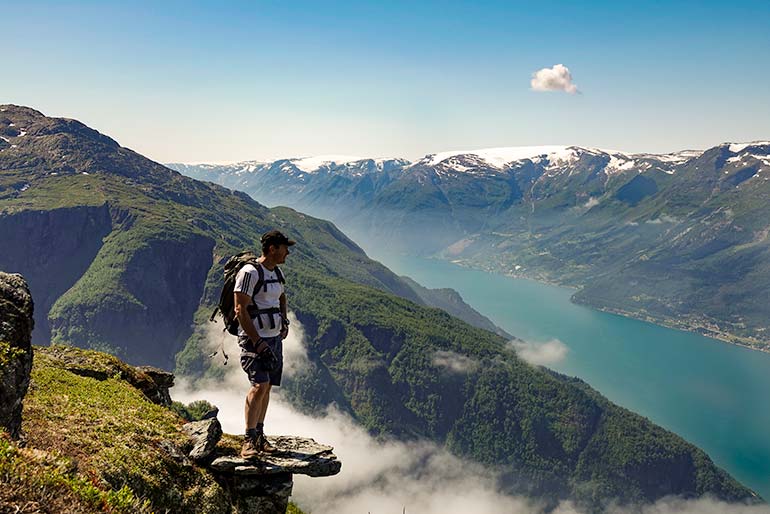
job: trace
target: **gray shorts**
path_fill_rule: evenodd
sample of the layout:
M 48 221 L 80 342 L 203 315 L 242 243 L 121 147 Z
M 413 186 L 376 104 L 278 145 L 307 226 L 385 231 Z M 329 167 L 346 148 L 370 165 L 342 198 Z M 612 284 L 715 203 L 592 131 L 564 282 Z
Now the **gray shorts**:
M 267 372 L 260 368 L 259 363 L 255 358 L 249 356 L 241 355 L 240 360 L 242 368 L 247 374 L 249 380 L 252 385 L 261 384 L 269 382 L 272 386 L 280 386 L 281 382 L 283 365 L 282 344 L 282 340 L 280 336 L 261 339 L 267 343 L 279 360 L 279 365 L 277 369 L 271 372 Z M 239 336 L 238 342 L 242 352 L 255 352 L 256 348 L 251 342 L 247 336 Z

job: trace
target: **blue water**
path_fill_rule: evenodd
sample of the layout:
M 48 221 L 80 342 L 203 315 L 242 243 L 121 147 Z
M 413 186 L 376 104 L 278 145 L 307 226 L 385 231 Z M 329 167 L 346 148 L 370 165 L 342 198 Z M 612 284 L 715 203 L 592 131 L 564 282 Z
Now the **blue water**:
M 770 354 L 749 350 L 699 335 L 597 311 L 571 303 L 569 299 L 574 290 L 465 268 L 443 261 L 380 253 L 370 254 L 396 273 L 409 276 L 429 288 L 450 287 L 458 291 L 466 302 L 511 334 L 530 342 L 543 343 L 557 339 L 569 349 L 563 359 L 547 365 L 562 373 L 580 377 L 612 401 L 644 416 L 704 449 L 716 463 L 767 500 L 770 495 Z

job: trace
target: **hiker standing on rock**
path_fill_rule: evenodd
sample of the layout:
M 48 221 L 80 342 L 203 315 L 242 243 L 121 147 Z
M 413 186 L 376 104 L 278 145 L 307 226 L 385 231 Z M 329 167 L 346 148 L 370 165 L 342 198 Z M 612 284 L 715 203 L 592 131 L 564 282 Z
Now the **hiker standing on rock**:
M 289 247 L 296 243 L 277 230 L 272 230 L 261 236 L 262 254 L 256 262 L 244 265 L 237 274 L 234 290 L 235 312 L 239 324 L 238 341 L 241 348 L 241 366 L 247 374 L 251 385 L 246 397 L 245 410 L 246 432 L 241 454 L 242 458 L 252 458 L 260 452 L 270 453 L 276 450 L 264 436 L 264 422 L 272 386 L 280 386 L 283 366 L 282 341 L 288 334 L 289 325 L 283 275 L 278 265 L 284 263 L 289 253 Z

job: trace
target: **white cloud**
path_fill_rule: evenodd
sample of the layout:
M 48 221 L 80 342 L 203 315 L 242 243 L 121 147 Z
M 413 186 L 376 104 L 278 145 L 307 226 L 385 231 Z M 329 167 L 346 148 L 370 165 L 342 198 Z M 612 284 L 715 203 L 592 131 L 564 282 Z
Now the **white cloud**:
M 579 93 L 578 89 L 576 85 L 572 83 L 572 77 L 568 68 L 562 64 L 557 64 L 550 68 L 544 68 L 533 73 L 531 81 L 531 88 L 535 91 L 563 91 L 572 94 Z
M 524 497 L 515 497 L 501 493 L 496 486 L 498 478 L 493 469 L 456 457 L 429 441 L 400 442 L 373 438 L 349 416 L 334 407 L 327 408 L 323 416 L 317 417 L 299 412 L 289 405 L 278 389 L 273 390 L 266 420 L 266 431 L 270 434 L 302 435 L 333 446 L 342 464 L 342 471 L 334 477 L 314 478 L 296 475 L 292 499 L 304 509 L 315 514 L 386 514 L 403 512 L 429 514 L 490 514 L 503 512 L 513 514 L 542 514 L 546 512 L 538 502 Z M 222 380 L 191 382 L 180 377 L 171 392 L 174 399 L 186 403 L 204 398 L 220 408 L 219 418 L 225 432 L 243 434 L 243 407 L 249 383 L 238 363 L 235 339 L 227 336 L 227 350 L 231 358 Z M 641 514 L 770 514 L 767 506 L 754 507 L 736 506 L 710 500 L 682 501 L 668 499 L 644 508 Z M 286 365 L 291 366 L 288 359 L 297 359 L 299 365 L 292 368 L 295 374 L 311 364 L 307 358 L 302 325 L 293 318 L 290 335 L 284 342 Z M 564 345 L 556 340 L 540 345 L 525 344 L 524 352 L 560 354 Z M 562 502 L 554 512 L 558 514 L 584 514 L 570 502 Z M 211 348 L 219 347 L 222 337 L 221 331 L 207 327 Z M 462 357 L 451 352 L 436 352 L 438 360 Z M 611 509 L 611 514 L 632 514 L 622 509 Z
M 590 209 L 595 206 L 599 205 L 600 201 L 599 201 L 598 197 L 590 197 L 590 198 L 584 205 L 585 209 Z
M 651 224 L 659 224 L 668 223 L 675 224 L 680 221 L 675 217 L 663 214 L 663 215 L 654 219 L 648 220 L 644 223 Z
M 509 345 L 517 354 L 520 358 L 529 363 L 535 365 L 548 365 L 557 363 L 564 360 L 569 350 L 564 343 L 557 339 L 554 339 L 546 342 L 533 342 L 517 340 L 510 341 Z
M 437 366 L 442 367 L 454 373 L 467 373 L 473 371 L 477 368 L 478 364 L 476 361 L 466 356 L 450 351 L 439 350 L 434 353 L 432 363 Z

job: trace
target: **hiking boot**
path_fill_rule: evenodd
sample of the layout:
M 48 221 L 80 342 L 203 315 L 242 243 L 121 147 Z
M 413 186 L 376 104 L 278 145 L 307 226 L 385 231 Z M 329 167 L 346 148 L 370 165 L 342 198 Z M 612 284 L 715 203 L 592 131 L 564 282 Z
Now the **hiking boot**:
M 243 446 L 241 452 L 241 458 L 246 459 L 250 459 L 258 456 L 260 450 L 259 448 L 258 439 L 250 438 L 245 438 Z
M 260 434 L 257 442 L 257 446 L 260 451 L 266 453 L 274 453 L 278 450 L 273 446 L 271 445 L 267 439 L 264 434 Z

